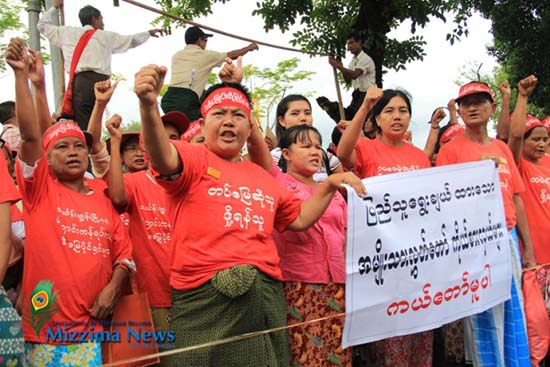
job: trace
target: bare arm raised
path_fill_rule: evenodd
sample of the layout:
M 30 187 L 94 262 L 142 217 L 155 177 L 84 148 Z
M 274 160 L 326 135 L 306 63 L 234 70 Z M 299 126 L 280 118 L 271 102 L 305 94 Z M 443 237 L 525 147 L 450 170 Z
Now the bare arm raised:
M 169 138 L 164 128 L 160 114 L 157 101 L 167 70 L 165 66 L 149 65 L 141 68 L 135 76 L 135 92 L 139 99 L 140 110 L 142 125 L 142 136 L 145 148 L 154 169 L 162 175 L 168 176 L 181 173 L 183 169 L 183 164 L 175 147 L 169 142 Z
M 19 154 L 22 161 L 32 166 L 41 157 L 43 152 L 42 141 L 42 133 L 37 123 L 34 105 L 28 82 L 29 74 L 29 66 L 31 62 L 27 49 L 23 40 L 19 38 L 12 38 L 8 46 L 6 53 L 6 61 L 14 71 L 15 77 L 16 101 L 16 111 L 21 137 L 21 144 Z
M 352 120 L 351 125 L 346 128 L 343 133 L 339 145 L 338 143 L 337 156 L 346 169 L 351 169 L 355 166 L 357 157 L 356 155 L 355 146 L 361 134 L 363 123 L 368 113 L 383 95 L 383 90 L 379 88 L 371 87 L 368 89 L 362 104 Z
M 518 96 L 511 125 L 508 141 L 508 145 L 514 157 L 514 160 L 518 163 L 522 154 L 523 144 L 523 138 L 525 129 L 528 97 L 533 91 L 537 84 L 537 78 L 533 75 L 521 80 L 518 84 Z

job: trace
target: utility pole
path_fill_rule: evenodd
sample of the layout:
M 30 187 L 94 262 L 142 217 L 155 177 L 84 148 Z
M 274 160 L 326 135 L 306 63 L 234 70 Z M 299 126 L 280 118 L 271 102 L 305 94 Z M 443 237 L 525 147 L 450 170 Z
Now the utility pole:
M 30 47 L 35 50 L 40 50 L 40 38 L 39 33 L 37 27 L 37 23 L 39 18 L 39 14 L 41 10 L 40 5 L 40 0 L 29 0 L 27 9 L 28 13 L 29 29 Z
M 50 55 L 52 75 L 54 95 L 54 110 L 59 114 L 61 107 L 65 91 L 64 66 L 63 64 L 64 62 L 61 50 L 57 47 L 50 45 Z M 46 0 L 46 9 L 51 8 L 54 4 L 54 0 Z M 54 25 L 60 25 L 59 14 L 54 19 Z M 63 8 L 62 6 L 58 10 L 63 16 Z

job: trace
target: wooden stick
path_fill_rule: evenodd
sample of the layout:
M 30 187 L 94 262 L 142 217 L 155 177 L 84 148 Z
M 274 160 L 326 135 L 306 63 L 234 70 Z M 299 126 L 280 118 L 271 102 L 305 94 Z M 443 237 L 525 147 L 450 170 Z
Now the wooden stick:
M 333 70 L 333 73 L 335 84 L 337 95 L 339 110 L 340 120 L 345 120 L 345 114 L 342 99 L 340 87 L 336 68 L 332 66 Z
M 252 39 L 245 37 L 240 36 L 223 31 L 207 26 L 194 22 L 155 8 L 132 0 L 123 0 L 123 1 L 150 11 L 181 22 L 202 28 L 206 30 L 248 42 L 252 42 L 265 46 L 294 52 L 298 52 L 312 55 L 316 55 L 327 56 L 326 54 L 288 47 L 284 46 L 276 45 L 265 42 Z

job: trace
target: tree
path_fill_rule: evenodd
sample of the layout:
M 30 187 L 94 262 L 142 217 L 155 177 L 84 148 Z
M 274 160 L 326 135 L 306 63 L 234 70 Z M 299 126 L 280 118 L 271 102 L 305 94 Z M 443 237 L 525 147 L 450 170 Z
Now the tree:
M 550 1 L 546 0 L 460 0 L 464 3 L 468 2 L 474 8 L 478 9 L 482 15 L 491 20 L 494 39 L 494 44 L 490 49 L 490 53 L 494 55 L 510 76 L 510 82 L 514 87 L 520 79 L 534 73 L 538 79 L 537 87 L 529 99 L 530 102 L 544 109 L 545 114 L 550 114 L 550 58 L 548 54 L 548 46 L 550 42 Z
M 0 9 L 2 9 L 0 16 L 0 39 L 4 39 L 6 32 L 11 31 L 19 30 L 24 28 L 24 24 L 20 22 L 20 14 L 23 10 L 22 6 L 15 4 L 11 1 L 5 0 L 0 0 Z M 7 43 L 0 41 L 0 55 L 3 55 L 0 59 L 0 72 L 6 71 L 6 67 L 5 60 L 3 56 L 5 53 L 7 47 Z
M 252 14 L 261 16 L 264 21 L 264 28 L 268 31 L 276 27 L 286 32 L 294 25 L 300 25 L 300 29 L 294 32 L 292 44 L 315 52 L 344 56 L 346 36 L 352 31 L 356 31 L 365 36 L 366 40 L 364 47 L 366 51 L 375 61 L 377 74 L 377 85 L 382 86 L 382 66 L 397 70 L 404 69 L 407 63 L 416 60 L 423 60 L 425 42 L 422 37 L 414 34 L 419 27 L 424 27 L 433 17 L 446 21 L 445 13 L 453 12 L 456 27 L 452 33 L 447 35 L 447 39 L 452 43 L 468 33 L 466 23 L 470 14 L 468 0 L 301 0 L 266 0 L 256 3 L 257 7 Z M 205 0 L 197 1 L 175 0 L 155 0 L 166 11 L 187 18 L 210 14 L 212 10 L 212 4 L 218 2 L 225 3 L 230 0 Z M 389 32 L 405 20 L 411 20 L 411 37 L 403 41 L 399 41 L 388 36 Z

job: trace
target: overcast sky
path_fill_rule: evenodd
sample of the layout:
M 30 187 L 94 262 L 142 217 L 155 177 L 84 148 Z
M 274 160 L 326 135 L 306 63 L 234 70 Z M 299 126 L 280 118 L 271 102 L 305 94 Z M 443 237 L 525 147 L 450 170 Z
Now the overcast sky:
M 403 88 L 413 96 L 413 111 L 411 125 L 415 145 L 423 147 L 429 127 L 427 123 L 434 108 L 438 106 L 446 106 L 449 99 L 457 95 L 458 87 L 454 82 L 459 76 L 460 68 L 469 63 L 482 64 L 481 73 L 490 73 L 495 64 L 494 60 L 487 55 L 486 46 L 492 42 L 489 22 L 476 15 L 469 22 L 470 36 L 452 46 L 445 40 L 445 36 L 452 28 L 454 24 L 447 24 L 435 19 L 428 26 L 416 33 L 423 35 L 427 43 L 425 61 L 409 63 L 404 71 L 395 72 L 390 70 L 384 75 L 384 88 Z M 125 121 L 139 120 L 137 97 L 131 91 L 134 74 L 141 66 L 153 63 L 170 67 L 171 55 L 185 46 L 183 29 L 174 29 L 171 35 L 159 39 L 152 38 L 144 44 L 123 54 L 113 55 L 112 70 L 125 76 L 129 80 L 118 86 L 109 108 L 110 113 L 120 113 Z M 311 100 L 313 107 L 314 125 L 322 131 L 325 144 L 329 141 L 334 122 L 316 105 L 315 96 L 324 95 L 336 101 L 336 91 L 331 69 L 326 58 L 317 57 L 311 58 L 307 55 L 260 46 L 260 50 L 247 54 L 244 60 L 245 64 L 253 64 L 259 67 L 274 67 L 277 62 L 294 57 L 301 58 L 300 69 L 317 72 L 310 81 L 297 83 L 289 93 L 315 92 Z M 262 18 L 250 15 L 256 4 L 251 0 L 232 0 L 225 4 L 216 3 L 213 7 L 213 14 L 195 21 L 202 24 L 247 37 L 281 45 L 290 46 L 291 33 L 282 34 L 277 30 L 264 33 Z M 92 1 L 70 0 L 65 3 L 65 21 L 67 25 L 79 26 L 78 11 L 83 5 L 90 4 L 100 9 L 104 18 L 105 29 L 124 34 L 136 33 L 152 28 L 151 23 L 156 15 L 120 0 L 120 7 L 114 7 L 112 1 Z M 218 51 L 228 51 L 246 46 L 245 42 L 217 34 L 208 41 L 208 48 Z M 0 100 L 14 99 L 13 76 L 8 72 L 0 77 Z M 409 38 L 410 28 L 409 24 L 403 24 L 391 35 L 401 39 Z M 345 106 L 351 100 L 351 91 L 342 90 Z M 156 6 L 152 0 L 141 0 L 148 5 Z M 348 53 L 344 62 L 346 66 L 352 56 Z M 26 14 L 23 14 L 22 22 L 27 22 Z M 52 106 L 53 96 L 49 99 Z

